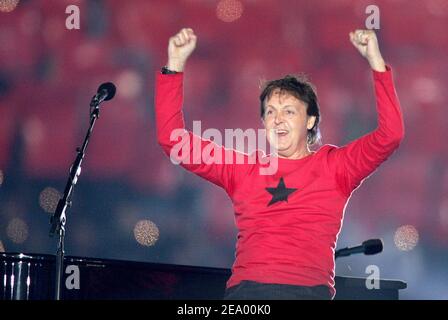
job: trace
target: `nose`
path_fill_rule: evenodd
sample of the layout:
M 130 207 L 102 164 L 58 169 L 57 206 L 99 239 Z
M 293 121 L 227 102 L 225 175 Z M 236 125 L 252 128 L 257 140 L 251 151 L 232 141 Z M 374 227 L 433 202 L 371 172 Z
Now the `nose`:
M 278 112 L 275 117 L 274 121 L 276 125 L 281 124 L 283 121 L 283 117 L 282 112 Z

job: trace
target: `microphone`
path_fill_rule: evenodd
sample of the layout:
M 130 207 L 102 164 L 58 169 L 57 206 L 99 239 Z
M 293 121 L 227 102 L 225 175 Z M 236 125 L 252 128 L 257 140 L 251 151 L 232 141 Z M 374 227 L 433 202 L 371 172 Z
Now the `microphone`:
M 101 102 L 111 100 L 114 96 L 116 92 L 116 88 L 114 84 L 110 82 L 105 83 L 101 84 L 97 91 L 97 93 L 92 99 L 90 105 L 92 107 L 97 107 Z
M 348 256 L 352 254 L 363 253 L 366 255 L 373 255 L 382 252 L 383 248 L 383 244 L 381 239 L 371 239 L 363 242 L 361 245 L 349 248 L 349 247 L 337 250 L 335 253 L 335 258 L 341 257 Z

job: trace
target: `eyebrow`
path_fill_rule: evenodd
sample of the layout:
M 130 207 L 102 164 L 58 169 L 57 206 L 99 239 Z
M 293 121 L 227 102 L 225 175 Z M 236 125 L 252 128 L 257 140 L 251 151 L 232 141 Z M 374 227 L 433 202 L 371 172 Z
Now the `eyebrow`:
M 292 105 L 286 105 L 281 108 L 283 109 L 289 107 L 295 107 Z M 271 105 L 267 105 L 267 107 L 270 107 L 275 109 L 275 107 Z

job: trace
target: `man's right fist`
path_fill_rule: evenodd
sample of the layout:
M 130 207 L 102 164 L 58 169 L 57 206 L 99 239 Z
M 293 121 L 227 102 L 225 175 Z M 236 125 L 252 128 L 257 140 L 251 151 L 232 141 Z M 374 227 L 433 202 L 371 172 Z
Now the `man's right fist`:
M 168 69 L 173 71 L 182 72 L 184 68 L 186 62 L 188 58 L 194 50 L 196 46 L 197 38 L 192 29 L 190 28 L 183 28 L 174 36 L 169 39 L 168 52 L 168 61 L 167 65 Z

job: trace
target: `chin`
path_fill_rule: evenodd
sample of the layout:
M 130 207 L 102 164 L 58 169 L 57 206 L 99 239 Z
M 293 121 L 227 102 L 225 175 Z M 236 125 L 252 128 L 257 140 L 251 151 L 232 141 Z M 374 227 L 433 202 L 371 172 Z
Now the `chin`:
M 285 157 L 289 156 L 290 152 L 288 150 L 290 149 L 289 146 L 278 146 L 280 147 L 276 148 L 276 153 L 281 156 L 285 156 Z
M 278 150 L 281 151 L 279 150 L 285 151 L 291 148 L 292 147 L 292 143 L 290 143 L 286 141 L 276 144 L 278 145 Z

